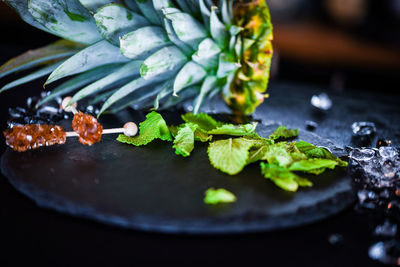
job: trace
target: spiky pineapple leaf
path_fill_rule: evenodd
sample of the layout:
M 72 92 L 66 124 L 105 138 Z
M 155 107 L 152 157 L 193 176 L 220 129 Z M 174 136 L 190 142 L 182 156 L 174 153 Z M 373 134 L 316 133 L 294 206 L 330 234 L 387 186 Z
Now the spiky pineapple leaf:
M 84 47 L 80 44 L 76 43 L 66 40 L 59 40 L 49 45 L 33 50 L 28 51 L 21 55 L 9 60 L 4 64 L 0 68 L 0 78 L 15 72 L 24 70 L 35 67 L 41 64 L 44 64 L 50 61 L 60 59 L 74 54 Z
M 109 4 L 99 9 L 94 16 L 98 29 L 101 34 L 103 38 L 107 40 L 116 46 L 119 46 L 119 38 L 130 32 L 138 29 L 142 27 L 150 25 L 147 19 L 138 14 L 133 12 L 126 8 L 120 5 L 114 4 Z
M 122 81 L 126 81 L 129 78 L 134 78 L 134 76 L 139 76 L 139 68 L 141 64 L 141 61 L 131 61 L 110 74 L 97 81 L 94 82 L 82 89 L 74 95 L 70 102 L 70 104 L 74 103 L 86 97 L 96 93 L 99 93 L 113 85 Z
M 165 29 L 167 33 L 169 40 L 175 45 L 183 51 L 186 56 L 190 56 L 193 54 L 194 50 L 187 44 L 180 40 L 173 27 L 172 22 L 171 20 L 165 19 L 164 18 L 164 23 Z
M 184 65 L 177 75 L 174 84 L 173 92 L 175 96 L 183 89 L 190 86 L 197 84 L 204 80 L 204 79 L 207 75 L 207 74 L 203 67 L 192 61 L 190 61 Z
M 171 44 L 165 32 L 161 27 L 155 26 L 147 26 L 136 30 L 129 33 L 123 36 L 120 40 L 120 47 L 122 54 L 128 58 L 132 59 L 139 58 L 145 58 L 160 49 L 166 46 Z
M 198 45 L 198 49 L 192 56 L 192 60 L 204 67 L 207 70 L 213 69 L 217 67 L 218 61 L 218 57 L 221 52 L 221 50 L 215 42 L 210 38 L 206 38 Z
M 146 79 L 140 77 L 123 86 L 112 95 L 106 101 L 103 105 L 98 115 L 99 116 L 112 105 L 126 96 L 141 88 L 155 83 L 155 81 L 151 80 L 144 80 Z
M 199 94 L 195 100 L 194 103 L 193 113 L 196 114 L 198 113 L 205 97 L 213 90 L 215 90 L 217 86 L 217 78 L 214 76 L 207 76 L 203 83 Z
M 117 69 L 122 65 L 119 64 L 111 64 L 103 66 L 88 71 L 81 74 L 63 83 L 51 91 L 51 93 L 37 103 L 36 108 L 58 96 L 68 94 L 73 91 L 84 86 L 101 78 L 111 73 Z
M 54 71 L 50 76 L 46 82 L 48 84 L 65 77 L 84 72 L 91 69 L 104 65 L 108 64 L 123 63 L 129 60 L 121 54 L 119 48 L 114 46 L 105 40 L 99 42 L 84 49 L 67 60 Z
M 207 37 L 207 33 L 205 29 L 195 18 L 188 14 L 182 12 L 178 9 L 174 8 L 165 8 L 163 11 L 166 18 L 172 21 L 172 25 L 175 32 L 180 40 L 189 45 L 192 49 L 196 50 L 199 44 L 203 39 Z
M 217 10 L 219 10 L 215 7 L 211 7 L 210 24 L 210 28 L 211 34 L 213 38 L 217 43 L 222 50 L 226 47 L 227 47 L 228 37 L 228 33 L 226 27 L 220 20 L 217 14 Z
M 27 83 L 41 77 L 45 76 L 49 74 L 57 68 L 62 62 L 58 62 L 54 64 L 51 64 L 45 67 L 27 75 L 19 79 L 13 81 L 5 85 L 0 89 L 0 93 L 23 84 Z
M 136 0 L 136 3 L 142 14 L 154 25 L 161 25 L 162 23 L 162 21 L 159 15 L 155 9 L 154 8 L 153 1 L 151 0 Z
M 152 55 L 145 59 L 143 63 L 140 68 L 140 72 L 142 77 L 147 80 L 164 80 L 176 74 L 176 73 L 187 61 L 187 57 L 175 46 L 168 46 L 161 49 Z
M 91 44 L 101 40 L 101 36 L 98 32 L 93 18 L 87 9 L 84 8 L 78 0 L 60 0 L 56 1 L 40 0 L 28 0 L 28 9 L 33 18 L 52 33 L 63 38 L 85 44 Z
M 98 9 L 108 4 L 110 4 L 110 0 L 79 0 L 80 3 L 87 9 L 91 12 L 95 13 Z M 121 0 L 113 0 L 112 2 L 115 4 L 121 4 L 124 2 Z
M 123 0 L 124 4 L 132 11 L 136 13 L 140 13 L 140 10 L 138 6 L 137 5 L 135 0 Z

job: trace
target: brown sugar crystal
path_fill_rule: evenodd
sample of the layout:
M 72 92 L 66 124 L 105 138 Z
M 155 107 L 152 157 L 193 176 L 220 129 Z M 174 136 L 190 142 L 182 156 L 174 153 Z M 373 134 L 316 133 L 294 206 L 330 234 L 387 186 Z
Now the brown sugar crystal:
M 31 149 L 35 149 L 44 146 L 49 146 L 57 144 L 64 144 L 66 141 L 66 133 L 62 127 L 53 125 L 46 125 L 30 124 L 28 125 L 17 125 L 10 129 L 8 129 L 3 132 L 6 139 L 6 144 L 14 150 L 16 151 L 23 152 Z
M 87 145 L 92 145 L 101 141 L 102 134 L 103 130 L 103 128 L 101 124 L 97 122 L 97 119 L 90 115 L 80 112 L 79 112 L 74 115 L 72 126 L 73 130 L 79 135 L 79 140 L 82 144 Z

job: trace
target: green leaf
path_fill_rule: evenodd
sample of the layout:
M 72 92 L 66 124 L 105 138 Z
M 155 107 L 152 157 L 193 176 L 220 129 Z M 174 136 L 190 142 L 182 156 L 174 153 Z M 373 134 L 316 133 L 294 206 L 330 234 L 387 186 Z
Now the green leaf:
M 294 162 L 290 165 L 289 170 L 292 171 L 299 171 L 317 174 L 324 172 L 326 168 L 330 169 L 334 169 L 338 164 L 339 163 L 333 160 L 325 159 L 312 158 L 312 159 L 303 160 Z
M 197 114 L 200 109 L 204 99 L 212 90 L 214 90 L 218 89 L 217 86 L 217 78 L 214 76 L 207 76 L 204 81 L 201 87 L 200 92 L 196 99 L 194 100 L 194 104 L 193 113 L 196 114 Z
M 251 123 L 242 125 L 225 124 L 209 131 L 207 131 L 208 134 L 215 135 L 225 135 L 238 136 L 242 136 L 249 135 L 254 133 L 257 126 L 257 123 Z
M 0 67 L 0 78 L 12 73 L 32 68 L 37 66 L 48 62 L 53 60 L 57 60 L 74 54 L 84 47 L 80 44 L 75 43 L 67 40 L 60 40 L 41 48 L 29 51 L 8 61 Z
M 70 104 L 74 103 L 86 97 L 96 93 L 97 94 L 103 91 L 113 85 L 122 82 L 127 80 L 125 79 L 132 78 L 139 75 L 139 71 L 138 70 L 142 62 L 140 61 L 131 61 L 115 71 L 101 79 L 89 85 L 82 89 L 74 95 L 70 102 Z
M 300 141 L 296 143 L 296 147 L 309 158 L 317 158 L 328 159 L 336 161 L 340 167 L 347 167 L 348 163 L 340 159 L 333 155 L 328 151 L 326 149 L 317 147 L 311 144 L 304 141 Z
M 64 95 L 69 93 L 88 84 L 101 78 L 109 74 L 117 69 L 122 65 L 118 64 L 110 64 L 108 65 L 102 66 L 85 72 L 63 83 L 51 91 L 51 93 L 37 103 L 36 108 L 58 96 Z
M 194 143 L 195 139 L 194 137 L 194 133 L 198 126 L 198 125 L 190 123 L 185 123 L 180 128 L 179 126 L 178 131 L 175 137 L 174 142 L 173 148 L 175 149 L 175 153 L 184 157 L 188 157 L 193 150 L 194 148 Z
M 173 46 L 169 46 L 161 49 L 146 59 L 141 66 L 140 71 L 142 77 L 146 80 L 154 79 L 159 80 L 163 80 L 169 78 L 175 74 L 187 61 L 186 57 L 177 47 Z
M 120 142 L 130 144 L 136 146 L 142 146 L 147 144 L 151 142 L 156 139 L 160 139 L 166 141 L 172 141 L 172 137 L 165 121 L 159 113 L 154 111 L 146 115 L 146 120 L 139 124 L 139 136 L 133 137 L 128 137 L 124 135 L 121 135 L 116 139 Z
M 218 189 L 210 188 L 205 192 L 204 203 L 214 205 L 222 203 L 232 203 L 237 201 L 237 199 L 235 195 L 229 191 L 225 189 L 222 188 Z
M 218 64 L 218 58 L 221 51 L 217 44 L 210 38 L 206 38 L 198 45 L 198 49 L 197 50 L 192 56 L 192 60 L 197 63 L 204 67 L 204 68 L 208 70 L 216 68 Z
M 296 148 L 293 143 L 281 142 L 279 143 L 268 146 L 268 150 L 267 151 L 262 159 L 268 161 L 269 163 L 278 165 L 282 167 L 286 167 L 290 165 L 295 161 L 300 160 L 307 159 L 306 156 L 301 154 L 296 151 Z
M 60 0 L 56 1 L 40 0 L 28 0 L 28 9 L 33 18 L 52 33 L 63 38 L 73 41 L 85 44 L 92 44 L 102 39 L 98 31 L 93 18 L 87 9 L 84 8 L 78 0 Z
M 119 38 L 123 36 L 129 32 L 131 32 L 145 26 L 149 25 L 149 22 L 145 18 L 138 14 L 133 12 L 126 8 L 120 5 L 114 4 L 109 4 L 99 9 L 94 16 L 98 29 L 101 34 L 103 38 L 107 40 L 116 46 L 119 46 Z
M 146 80 L 142 78 L 138 78 L 134 80 L 125 85 L 119 89 L 105 101 L 98 115 L 99 116 L 112 105 L 125 97 L 139 89 L 144 87 L 155 83 L 155 81 L 150 80 Z
M 104 40 L 86 48 L 78 53 L 67 60 L 52 73 L 46 82 L 46 85 L 51 83 L 59 79 L 72 75 L 84 72 L 86 71 L 103 65 L 115 63 L 123 63 L 128 61 L 128 59 L 122 55 L 119 49 L 108 42 Z
M 189 45 L 193 50 L 197 50 L 198 46 L 201 41 L 207 37 L 207 33 L 203 26 L 194 18 L 191 15 L 184 13 L 177 9 L 173 8 L 164 8 L 164 14 L 166 18 L 172 21 L 172 25 L 175 32 L 180 40 Z
M 293 192 L 297 191 L 299 186 L 308 187 L 312 186 L 312 182 L 295 174 L 291 172 L 287 169 L 282 167 L 275 164 L 270 164 L 261 162 L 261 171 L 265 178 L 269 179 L 275 183 L 279 187 L 287 191 Z
M 184 65 L 177 75 L 174 84 L 174 88 L 173 92 L 175 96 L 183 89 L 190 86 L 197 84 L 203 81 L 207 74 L 203 67 L 192 61 L 190 61 Z
M 181 116 L 181 117 L 185 122 L 197 124 L 201 130 L 208 132 L 218 127 L 224 126 L 222 122 L 217 121 L 209 115 L 204 113 L 200 113 L 196 115 L 192 113 L 186 113 Z
M 37 79 L 41 77 L 45 76 L 49 74 L 57 68 L 62 62 L 57 62 L 57 63 L 47 66 L 35 72 L 29 74 L 21 78 L 7 84 L 0 89 L 0 93 L 23 84 L 24 84 Z
M 125 35 L 120 39 L 121 53 L 127 57 L 132 59 L 137 58 L 145 58 L 160 49 L 166 46 L 171 44 L 164 30 L 157 26 L 147 26 L 134 31 L 129 33 Z
M 293 138 L 298 136 L 298 129 L 289 129 L 285 126 L 280 126 L 268 137 L 275 140 L 282 139 L 288 139 Z
M 244 138 L 234 138 L 236 139 L 228 138 L 230 139 L 216 141 L 210 144 L 208 149 L 208 153 L 209 159 L 212 165 L 217 169 L 221 170 L 221 171 L 231 175 L 234 175 L 240 172 L 246 166 L 249 154 L 249 150 L 254 144 L 252 141 Z
M 228 39 L 228 32 L 224 23 L 221 22 L 216 12 L 217 12 L 218 8 L 214 7 L 211 8 L 210 25 L 211 35 L 221 49 L 225 49 L 227 47 Z

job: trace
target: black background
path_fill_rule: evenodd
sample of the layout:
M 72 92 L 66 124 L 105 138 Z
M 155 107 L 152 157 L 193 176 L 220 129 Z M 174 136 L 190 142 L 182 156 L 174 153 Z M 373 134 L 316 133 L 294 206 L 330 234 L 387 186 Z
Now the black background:
M 252 265 L 256 263 L 266 266 L 376 266 L 377 264 L 368 258 L 368 248 L 377 239 L 371 235 L 374 223 L 368 216 L 354 212 L 353 207 L 338 215 L 320 222 L 300 228 L 275 232 L 244 235 L 210 236 L 181 236 L 146 233 L 113 227 L 82 219 L 78 219 L 51 211 L 40 209 L 30 200 L 16 191 L 7 181 L 6 177 L 0 177 L 0 240 L 1 244 L 0 266 L 13 266 L 36 263 L 55 266 L 107 266 L 178 263 L 184 265 L 232 264 L 237 265 Z M 35 48 L 48 43 L 55 39 L 24 24 L 8 25 L 1 25 L 0 63 L 31 48 Z M 37 95 L 41 90 L 42 80 L 12 90 L 0 95 L 0 128 L 4 130 L 8 116 L 8 107 L 23 106 L 27 97 Z M 375 86 L 367 85 L 372 102 L 374 94 L 384 95 L 388 98 L 398 98 L 398 83 L 396 75 L 384 73 L 373 78 Z M 281 79 L 313 83 L 311 76 L 300 79 L 294 70 L 296 65 L 283 62 Z M 333 245 L 328 242 L 329 236 L 336 233 L 343 235 L 343 241 L 337 245 Z M 319 87 L 328 82 L 329 72 L 324 72 L 317 80 Z M 354 87 L 363 88 L 363 79 L 355 78 Z M 18 76 L 10 76 L 0 81 L 1 86 Z M 0 137 L 0 154 L 5 150 L 4 138 Z M 377 88 L 384 76 L 386 88 Z M 398 116 L 398 114 L 387 114 L 387 116 Z M 317 69 L 313 73 L 323 73 Z

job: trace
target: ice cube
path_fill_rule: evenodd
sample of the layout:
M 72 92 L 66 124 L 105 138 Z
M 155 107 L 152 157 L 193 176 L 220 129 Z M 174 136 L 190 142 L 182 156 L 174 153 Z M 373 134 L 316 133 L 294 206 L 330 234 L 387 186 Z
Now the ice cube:
M 322 93 L 318 95 L 313 95 L 311 99 L 311 105 L 320 110 L 325 111 L 329 110 L 332 106 L 332 101 L 326 93 Z
M 368 136 L 372 135 L 376 133 L 376 127 L 374 123 L 372 122 L 354 122 L 351 127 L 354 135 L 359 136 Z
M 382 236 L 391 237 L 395 236 L 397 232 L 397 225 L 392 223 L 387 220 L 383 223 L 384 224 L 378 225 L 375 229 L 374 234 L 378 236 Z
M 396 148 L 388 146 L 383 146 L 379 148 L 379 154 L 382 158 L 387 159 L 393 159 L 393 160 L 398 156 L 398 152 Z
M 357 161 L 368 161 L 374 158 L 375 156 L 375 151 L 371 149 L 366 148 L 364 149 L 355 148 L 350 152 L 349 157 Z

